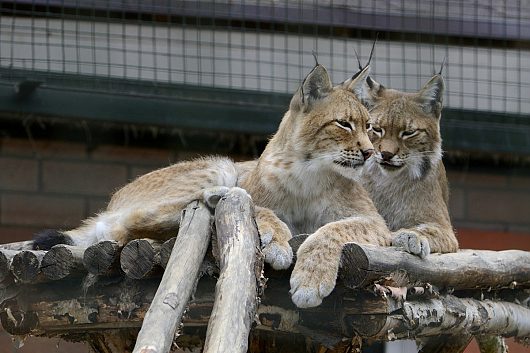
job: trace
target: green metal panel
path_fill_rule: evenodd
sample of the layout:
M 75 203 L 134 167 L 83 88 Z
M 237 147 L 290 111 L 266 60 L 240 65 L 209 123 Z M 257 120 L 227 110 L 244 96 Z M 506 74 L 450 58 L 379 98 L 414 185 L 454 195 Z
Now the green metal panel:
M 90 83 L 90 89 L 84 89 L 78 75 L 73 82 L 66 76 L 53 81 L 48 78 L 45 84 L 38 86 L 39 77 L 32 74 L 30 79 L 21 73 L 17 75 L 3 76 L 0 80 L 0 112 L 20 114 L 26 114 L 73 119 L 83 119 L 93 121 L 148 125 L 198 130 L 219 131 L 267 135 L 275 131 L 281 118 L 288 107 L 290 96 L 284 94 L 179 85 L 162 85 L 150 86 L 143 82 L 116 81 L 113 85 L 117 90 L 113 92 L 108 90 L 108 82 L 105 82 L 106 89 L 101 92 L 94 91 L 94 83 Z M 441 125 L 445 151 L 451 150 L 503 153 L 511 153 L 519 155 L 530 155 L 530 119 L 526 116 L 491 112 L 458 110 L 445 108 Z M 19 94 L 16 93 L 15 87 L 19 87 Z

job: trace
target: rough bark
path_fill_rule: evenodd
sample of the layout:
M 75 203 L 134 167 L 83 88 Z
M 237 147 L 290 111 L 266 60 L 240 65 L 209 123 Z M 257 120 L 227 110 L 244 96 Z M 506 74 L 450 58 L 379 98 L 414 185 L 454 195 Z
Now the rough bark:
M 86 274 L 86 270 L 83 263 L 83 257 L 85 248 L 61 244 L 53 247 L 48 251 L 47 251 L 42 260 L 41 269 L 45 276 L 51 280 L 58 280 L 73 276 L 80 276 Z
M 260 242 L 254 216 L 254 209 L 249 195 L 243 189 L 233 188 L 217 203 L 215 215 L 217 237 L 220 259 L 220 275 L 216 287 L 215 301 L 208 327 L 204 349 L 204 353 L 241 352 L 247 352 L 249 332 L 255 319 L 258 294 L 263 267 L 263 256 L 260 250 Z
M 160 265 L 160 254 L 159 254 L 161 243 L 158 241 L 150 239 L 137 239 L 131 241 L 122 248 L 120 259 L 121 269 L 129 278 L 136 279 L 140 279 L 155 275 L 156 274 L 162 272 L 162 268 Z
M 344 248 L 342 258 L 342 267 L 341 276 L 345 284 L 353 288 L 365 286 L 382 279 L 395 280 L 399 277 L 400 286 L 416 283 L 429 283 L 441 288 L 463 289 L 482 288 L 523 287 L 530 287 L 530 252 L 515 250 L 498 251 L 476 250 L 462 250 L 456 253 L 440 254 L 432 254 L 423 259 L 405 252 L 393 247 L 381 247 L 349 243 Z
M 176 330 L 181 321 L 183 313 L 196 283 L 200 265 L 204 258 L 210 238 L 210 212 L 204 204 L 196 201 L 187 206 L 184 212 L 176 242 L 160 284 L 148 312 L 145 316 L 133 353 L 156 353 L 169 352 L 174 338 Z
M 83 257 L 83 263 L 88 272 L 97 275 L 110 275 L 119 273 L 120 269 L 120 256 L 121 248 L 116 241 L 107 240 L 89 246 L 85 251 Z

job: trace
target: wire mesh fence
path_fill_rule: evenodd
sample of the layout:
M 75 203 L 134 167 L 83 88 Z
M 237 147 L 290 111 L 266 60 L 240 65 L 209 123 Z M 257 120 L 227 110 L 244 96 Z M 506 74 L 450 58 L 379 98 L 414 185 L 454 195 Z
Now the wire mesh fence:
M 3 78 L 38 75 L 48 85 L 61 84 L 61 79 L 67 76 L 77 89 L 128 93 L 129 87 L 116 82 L 134 82 L 144 86 L 143 94 L 154 94 L 156 86 L 176 84 L 291 94 L 314 64 L 312 52 L 317 52 L 319 61 L 329 68 L 335 82 L 340 82 L 356 71 L 355 52 L 359 53 L 362 61 L 367 60 L 374 37 L 380 33 L 372 68 L 374 78 L 386 86 L 407 91 L 417 90 L 428 80 L 446 57 L 445 77 L 447 86 L 446 106 L 453 108 L 529 115 L 530 108 L 530 0 L 509 0 L 501 2 L 490 0 L 456 1 L 451 0 L 327 1 L 306 0 L 204 1 L 183 1 L 157 0 L 132 2 L 126 1 L 19 0 L 0 2 L 0 70 Z

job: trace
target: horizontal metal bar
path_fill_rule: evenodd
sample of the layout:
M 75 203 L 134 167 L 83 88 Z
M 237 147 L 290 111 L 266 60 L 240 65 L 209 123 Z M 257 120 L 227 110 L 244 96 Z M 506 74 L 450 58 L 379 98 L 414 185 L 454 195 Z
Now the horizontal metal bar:
M 237 90 L 180 86 L 172 87 L 174 95 L 151 95 L 121 92 L 99 92 L 75 89 L 68 86 L 61 87 L 41 85 L 27 95 L 16 94 L 14 81 L 0 80 L 0 113 L 16 116 L 23 116 L 29 114 L 47 117 L 56 117 L 77 120 L 84 120 L 181 128 L 186 129 L 268 135 L 275 132 L 284 112 L 288 109 L 289 95 L 271 94 Z M 530 116 L 479 111 L 470 111 L 446 108 L 443 114 L 441 125 L 445 151 L 473 151 L 530 155 Z
M 471 17 L 437 17 L 430 15 L 409 15 L 406 13 L 415 13 L 417 1 L 405 1 L 403 7 L 403 13 L 395 14 L 369 7 L 361 9 L 345 6 L 325 6 L 303 1 L 295 6 L 286 1 L 273 4 L 222 3 L 207 1 L 189 1 L 169 2 L 165 0 L 155 0 L 147 2 L 126 2 L 119 0 L 104 1 L 100 0 L 83 1 L 73 0 L 18 0 L 16 1 L 1 1 L 1 3 L 27 4 L 34 6 L 39 5 L 47 8 L 51 7 L 134 13 L 156 15 L 182 16 L 279 23 L 366 29 L 377 31 L 417 33 L 433 35 L 454 36 L 493 39 L 518 40 L 530 40 L 530 23 L 522 19 L 505 18 L 501 20 L 491 14 Z M 436 4 L 438 13 L 446 14 L 451 4 L 448 0 Z M 483 11 L 493 11 L 490 6 L 484 6 Z M 410 2 L 410 11 L 406 11 L 408 2 Z

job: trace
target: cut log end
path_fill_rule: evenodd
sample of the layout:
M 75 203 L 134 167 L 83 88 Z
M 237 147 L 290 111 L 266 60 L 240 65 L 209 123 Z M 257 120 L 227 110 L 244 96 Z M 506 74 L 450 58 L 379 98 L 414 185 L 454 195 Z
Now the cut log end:
M 45 252 L 43 251 L 38 251 L 24 250 L 15 255 L 12 260 L 11 267 L 11 271 L 16 279 L 24 283 L 32 282 L 36 279 L 40 272 L 41 262 L 44 256 Z
M 83 260 L 84 265 L 88 272 L 94 274 L 98 275 L 111 273 L 118 269 L 120 250 L 121 249 L 118 243 L 115 241 L 106 240 L 95 244 L 87 248 L 84 253 Z
M 362 248 L 357 243 L 348 243 L 344 246 L 341 258 L 341 267 L 348 268 L 348 271 L 340 271 L 341 278 L 353 288 L 363 287 L 371 282 L 366 280 L 368 279 L 369 260 Z
M 160 264 L 160 258 L 158 252 L 160 245 L 154 241 L 149 239 L 137 239 L 128 243 L 122 250 L 120 260 L 121 268 L 128 277 L 134 279 L 141 279 L 147 277 L 156 271 Z
M 173 237 L 163 243 L 160 249 L 160 263 L 163 268 L 166 268 L 166 266 L 168 262 L 174 246 L 177 237 Z
M 58 280 L 63 279 L 78 272 L 82 268 L 84 271 L 84 267 L 82 264 L 82 249 L 67 245 L 56 245 L 45 254 L 42 260 L 41 268 L 44 275 L 51 280 Z

